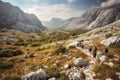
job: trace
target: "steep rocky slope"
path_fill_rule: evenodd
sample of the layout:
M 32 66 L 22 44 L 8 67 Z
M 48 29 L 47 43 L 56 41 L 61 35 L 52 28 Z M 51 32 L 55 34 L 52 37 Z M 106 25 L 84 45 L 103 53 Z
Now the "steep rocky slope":
M 46 29 L 41 23 L 37 17 L 33 14 L 28 14 L 23 12 L 19 7 L 11 5 L 10 3 L 7 3 L 0 1 L 0 28 L 11 28 L 22 31 L 27 32 L 41 32 Z
M 83 29 L 92 29 L 104 26 L 114 22 L 120 19 L 120 3 L 115 4 L 110 6 L 104 7 L 99 7 L 93 8 L 85 12 L 82 16 L 78 17 L 74 17 L 69 19 L 64 20 L 63 23 L 56 26 L 53 27 L 58 27 L 59 25 L 59 29 L 69 30 L 73 30 L 78 29 L 76 30 L 80 29 L 78 30 Z M 54 24 L 56 24 L 55 22 Z

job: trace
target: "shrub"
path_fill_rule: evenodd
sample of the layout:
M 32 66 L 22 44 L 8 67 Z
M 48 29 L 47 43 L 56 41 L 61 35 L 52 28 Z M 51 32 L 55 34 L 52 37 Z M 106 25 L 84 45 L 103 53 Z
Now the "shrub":
M 31 46 L 34 47 L 40 46 L 41 44 L 37 42 L 34 42 L 34 44 L 33 42 Z
M 61 45 L 58 45 L 58 47 L 57 45 L 53 51 L 53 53 L 65 53 L 66 52 L 66 48 Z
M 2 50 L 0 53 L 0 57 L 10 57 L 19 55 L 23 53 L 21 50 L 17 49 L 15 50 L 5 49 L 6 50 Z
M 14 66 L 12 62 L 0 62 L 0 69 L 10 69 Z
M 5 80 L 22 80 L 20 77 L 16 76 L 10 77 L 12 76 L 8 76 L 3 79 Z
M 108 38 L 112 36 L 112 33 L 107 34 L 105 35 L 107 39 Z
M 13 58 L 9 60 L 12 62 L 15 63 L 23 62 L 24 60 L 24 58 Z
M 47 69 L 46 70 L 47 78 L 49 78 L 54 77 L 59 78 L 60 74 L 59 70 L 56 68 L 49 68 Z
M 67 76 L 66 77 L 65 73 L 61 73 L 63 74 L 60 74 L 59 80 L 69 80 Z
M 17 42 L 13 45 L 20 46 L 27 46 L 28 44 L 25 40 L 21 39 L 17 40 L 19 41 L 15 41 Z

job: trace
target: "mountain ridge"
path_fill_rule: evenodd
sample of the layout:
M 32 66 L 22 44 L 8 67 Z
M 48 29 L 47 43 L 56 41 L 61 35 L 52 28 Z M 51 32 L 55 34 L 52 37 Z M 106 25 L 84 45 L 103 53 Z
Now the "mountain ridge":
M 44 27 L 38 18 L 33 14 L 24 13 L 19 7 L 15 6 L 12 5 L 12 4 L 5 2 L 0 1 L 0 11 L 1 9 L 0 14 L 0 22 L 1 28 L 8 28 L 12 29 L 10 28 L 18 30 L 25 32 L 41 32 L 47 28 L 45 27 Z
M 96 28 L 105 26 L 116 21 L 120 19 L 120 5 L 119 7 L 120 3 L 115 4 L 110 6 L 104 7 L 99 7 L 93 8 L 87 11 L 82 15 L 79 17 L 74 17 L 64 20 L 63 19 L 63 23 L 56 27 L 63 30 L 72 30 L 70 31 L 77 29 L 82 29 L 80 28 L 84 29 L 88 29 L 89 30 L 94 29 Z

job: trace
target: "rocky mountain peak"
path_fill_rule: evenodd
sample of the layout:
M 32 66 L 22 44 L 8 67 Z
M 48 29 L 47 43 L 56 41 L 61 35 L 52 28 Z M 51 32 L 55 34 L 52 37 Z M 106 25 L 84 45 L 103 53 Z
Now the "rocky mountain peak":
M 0 26 L 1 24 L 0 28 L 10 28 L 18 30 L 25 32 L 41 32 L 46 29 L 42 24 L 38 18 L 33 14 L 24 13 L 19 7 L 15 6 L 12 5 L 12 4 L 5 2 L 0 1 Z

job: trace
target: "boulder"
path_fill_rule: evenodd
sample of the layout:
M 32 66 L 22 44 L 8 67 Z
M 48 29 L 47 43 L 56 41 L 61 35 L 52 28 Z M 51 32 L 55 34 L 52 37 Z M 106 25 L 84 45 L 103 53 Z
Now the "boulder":
M 82 44 L 85 45 L 93 45 L 93 43 L 90 39 L 89 41 L 83 41 Z
M 75 41 L 74 41 L 67 45 L 67 48 L 74 47 L 76 47 L 79 42 Z
M 113 46 L 120 46 L 120 36 L 115 36 L 111 37 L 107 39 L 101 41 L 101 45 L 102 44 L 108 47 Z
M 53 78 L 47 79 L 50 80 L 57 80 L 54 76 Z
M 104 55 L 99 58 L 101 62 L 104 62 L 108 60 L 108 57 Z
M 70 80 L 82 80 L 82 75 L 78 72 L 70 72 L 69 77 L 68 75 L 69 79 Z
M 67 63 L 64 67 L 64 69 L 68 69 L 70 67 Z
M 64 44 L 65 41 L 59 41 L 55 43 L 60 44 L 62 44 L 60 45 Z
M 99 51 L 97 53 L 97 58 L 101 58 L 99 57 L 103 56 L 103 52 Z
M 84 66 L 85 64 L 85 62 L 83 58 L 77 58 L 74 60 L 74 64 L 77 66 Z
M 43 71 L 45 70 L 40 69 L 35 72 L 31 72 L 23 76 L 22 75 L 22 80 L 47 80 L 47 77 L 45 72 Z
M 22 57 L 27 58 L 32 58 L 37 56 L 37 54 L 29 53 L 31 54 L 26 54 Z
M 111 69 L 114 65 L 114 63 L 110 62 L 106 63 L 108 62 L 103 63 L 111 67 Z

